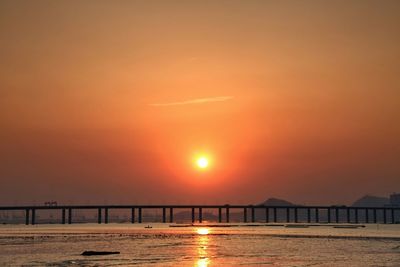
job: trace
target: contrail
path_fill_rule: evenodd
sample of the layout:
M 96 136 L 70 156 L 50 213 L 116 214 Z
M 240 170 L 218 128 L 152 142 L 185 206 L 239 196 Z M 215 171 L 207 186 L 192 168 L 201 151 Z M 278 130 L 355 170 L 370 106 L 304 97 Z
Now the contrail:
M 218 97 L 202 98 L 192 99 L 184 101 L 178 102 L 158 103 L 148 104 L 151 106 L 159 106 L 157 107 L 164 106 L 172 106 L 181 105 L 200 104 L 212 102 L 220 102 L 227 101 L 233 99 L 233 96 L 216 96 Z

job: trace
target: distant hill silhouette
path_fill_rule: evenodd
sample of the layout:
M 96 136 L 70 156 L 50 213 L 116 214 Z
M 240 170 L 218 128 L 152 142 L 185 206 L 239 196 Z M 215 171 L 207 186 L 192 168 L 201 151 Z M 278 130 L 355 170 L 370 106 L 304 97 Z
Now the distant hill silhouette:
M 296 205 L 288 201 L 282 199 L 274 198 L 270 198 L 268 199 L 259 205 L 276 206 L 294 206 Z
M 382 207 L 386 205 L 390 204 L 390 202 L 389 198 L 383 197 L 374 196 L 368 195 L 366 195 L 357 200 L 351 205 L 354 207 Z

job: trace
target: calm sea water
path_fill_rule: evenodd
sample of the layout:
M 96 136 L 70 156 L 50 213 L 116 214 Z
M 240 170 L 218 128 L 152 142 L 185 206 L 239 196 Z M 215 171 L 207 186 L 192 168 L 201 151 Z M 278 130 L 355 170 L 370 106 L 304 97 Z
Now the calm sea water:
M 143 227 L 147 225 L 113 224 L 103 225 L 66 225 L 57 225 L 13 226 L 5 225 L 0 226 L 0 266 L 163 266 L 258 266 L 262 265 L 271 266 L 400 266 L 400 225 L 369 225 L 365 228 L 349 229 L 337 229 L 330 226 L 312 226 L 308 228 L 287 228 L 282 226 L 196 227 L 171 227 L 167 224 L 151 224 L 151 230 Z M 84 250 L 119 251 L 119 255 L 95 256 L 80 256 Z

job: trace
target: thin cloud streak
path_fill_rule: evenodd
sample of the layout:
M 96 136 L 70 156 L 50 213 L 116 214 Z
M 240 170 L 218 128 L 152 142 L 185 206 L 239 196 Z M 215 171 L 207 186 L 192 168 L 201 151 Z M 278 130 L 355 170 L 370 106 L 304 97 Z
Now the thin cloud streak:
M 215 97 L 207 98 L 202 98 L 194 99 L 178 102 L 161 103 L 157 103 L 149 104 L 151 106 L 158 106 L 156 107 L 169 106 L 187 105 L 194 104 L 200 104 L 214 102 L 220 102 L 227 101 L 233 99 L 233 96 L 219 96 Z

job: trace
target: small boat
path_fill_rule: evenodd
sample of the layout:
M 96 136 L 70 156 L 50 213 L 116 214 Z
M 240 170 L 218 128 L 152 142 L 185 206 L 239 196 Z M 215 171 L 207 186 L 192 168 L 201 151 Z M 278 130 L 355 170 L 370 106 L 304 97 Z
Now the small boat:
M 90 256 L 105 255 L 120 254 L 120 252 L 112 251 L 84 251 L 84 252 L 80 254 L 83 256 Z

